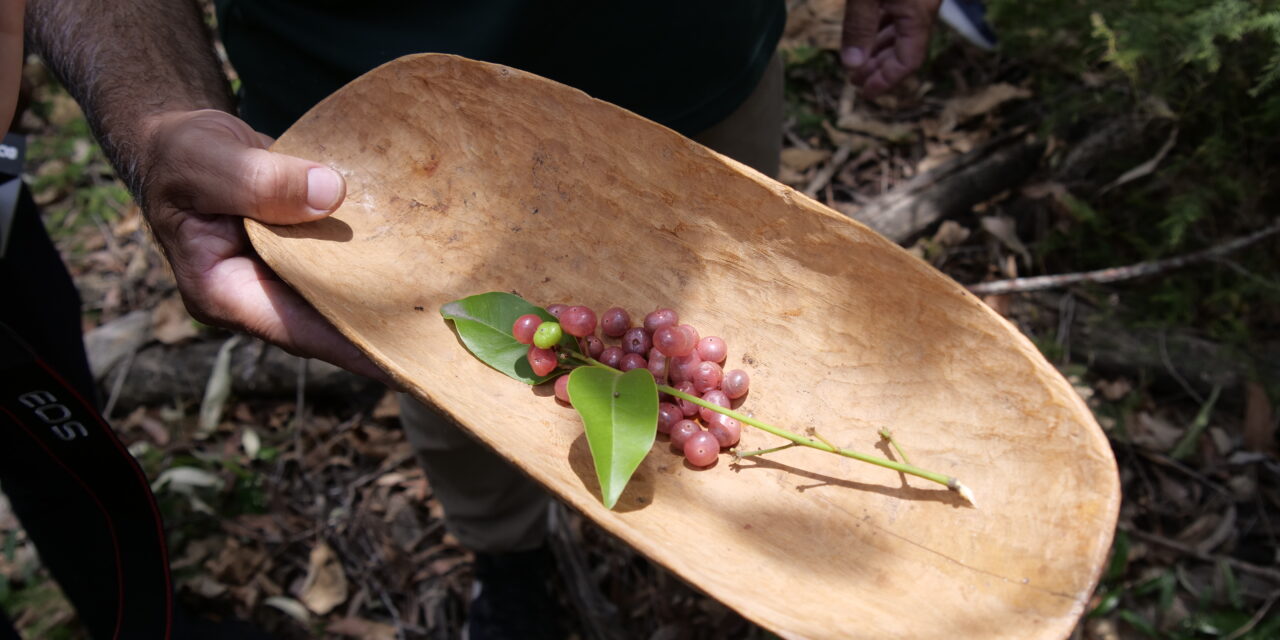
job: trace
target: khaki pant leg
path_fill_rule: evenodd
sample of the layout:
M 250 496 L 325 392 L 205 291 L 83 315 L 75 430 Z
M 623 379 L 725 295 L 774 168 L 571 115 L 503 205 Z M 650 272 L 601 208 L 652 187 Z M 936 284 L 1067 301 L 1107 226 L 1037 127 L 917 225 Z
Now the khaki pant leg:
M 541 487 L 494 452 L 465 433 L 445 418 L 407 395 L 400 394 L 401 420 L 408 439 L 425 471 L 434 493 L 445 511 L 447 528 L 462 544 L 475 551 L 497 553 L 527 550 L 539 546 L 545 539 L 548 496 Z M 742 105 L 725 119 L 695 137 L 697 141 L 771 176 L 778 173 L 783 113 L 783 67 L 780 56 L 775 53 L 757 87 Z
M 542 545 L 546 534 L 548 495 L 540 486 L 497 454 L 432 409 L 405 394 L 400 394 L 401 422 L 408 440 L 425 472 L 433 492 L 444 510 L 446 527 L 462 544 L 473 551 L 499 553 L 529 550 Z
M 770 177 L 776 177 L 779 171 L 784 111 L 784 66 L 780 55 L 775 52 L 757 86 L 743 104 L 723 120 L 694 137 L 696 141 L 753 168 Z

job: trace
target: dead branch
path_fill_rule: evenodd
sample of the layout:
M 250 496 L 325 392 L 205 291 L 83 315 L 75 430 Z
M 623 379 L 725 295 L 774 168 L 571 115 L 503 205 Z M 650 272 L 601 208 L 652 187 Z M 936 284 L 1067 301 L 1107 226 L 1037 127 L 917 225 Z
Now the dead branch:
M 1270 580 L 1276 583 L 1280 583 L 1280 571 L 1267 567 L 1257 565 L 1239 560 L 1234 557 L 1203 552 L 1192 546 L 1175 541 L 1161 536 L 1124 525 L 1119 528 L 1140 539 L 1177 551 L 1182 554 L 1207 562 L 1225 562 L 1240 571 L 1253 574 Z
M 214 338 L 184 342 L 176 345 L 152 344 L 138 350 L 129 363 L 128 375 L 124 377 L 118 393 L 112 390 L 117 399 L 115 411 L 127 411 L 139 405 L 195 404 L 200 402 L 220 346 L 226 340 Z M 274 347 L 263 348 L 258 340 L 245 340 L 231 350 L 229 368 L 232 395 L 236 397 L 270 397 L 294 400 L 299 390 L 300 359 Z M 307 393 L 313 402 L 318 398 L 334 403 L 349 403 L 360 398 L 375 398 L 383 392 L 380 384 L 321 361 L 310 361 L 307 367 Z M 94 345 L 89 344 L 89 358 L 95 361 Z
M 1044 144 L 1019 134 L 1014 134 L 995 139 L 967 153 L 919 175 L 874 199 L 848 215 L 897 243 L 903 243 L 936 221 L 965 213 L 975 205 L 1021 183 L 1033 172 L 1044 149 Z
M 1130 265 L 1077 273 L 1062 274 L 1010 279 L 980 283 L 967 286 L 975 295 L 1009 294 L 1060 288 L 1082 283 L 1109 283 L 1159 274 L 1200 262 L 1218 258 L 1254 244 L 1280 231 L 1280 218 L 1269 226 L 1252 234 L 1234 239 L 1194 253 L 1158 260 L 1148 261 Z

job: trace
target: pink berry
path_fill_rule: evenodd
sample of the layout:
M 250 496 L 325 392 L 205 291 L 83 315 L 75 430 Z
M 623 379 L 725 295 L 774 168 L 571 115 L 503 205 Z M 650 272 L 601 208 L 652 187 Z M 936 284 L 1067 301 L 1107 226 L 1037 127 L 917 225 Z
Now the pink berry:
M 703 393 L 719 387 L 721 382 L 723 373 L 721 368 L 717 363 L 706 361 L 701 361 L 693 372 L 692 379 L 695 388 L 699 393 Z
M 594 333 L 597 322 L 596 314 L 587 306 L 573 306 L 565 310 L 560 319 L 563 330 L 567 333 L 576 337 L 584 337 Z
M 695 404 L 687 400 L 682 399 L 678 399 L 677 403 L 686 417 L 691 417 L 697 414 L 700 408 Z M 690 381 L 683 381 L 675 385 L 676 390 L 693 395 L 696 395 L 694 384 Z
M 740 441 L 741 427 L 741 423 L 737 420 L 721 414 L 716 414 L 714 418 L 708 422 L 707 430 L 719 443 L 720 447 L 725 448 L 736 445 Z
M 749 385 L 749 377 L 747 373 L 739 368 L 725 373 L 722 382 L 722 389 L 730 399 L 737 399 L 743 397 L 747 393 Z
M 671 445 L 678 449 L 682 449 L 685 443 L 691 436 L 703 432 L 699 424 L 695 421 L 687 419 L 682 419 L 673 424 L 670 431 L 670 437 Z
M 534 314 L 526 314 L 519 317 L 514 323 L 512 329 L 513 337 L 519 342 L 523 344 L 532 344 L 534 334 L 537 328 L 544 320 L 541 316 Z
M 625 353 L 646 354 L 652 346 L 650 337 L 643 328 L 635 327 L 626 331 L 622 339 L 622 347 Z
M 719 363 L 723 362 L 727 353 L 727 347 L 725 342 L 721 338 L 714 336 L 708 336 L 700 339 L 697 344 L 697 349 L 700 357 L 704 360 Z
M 623 356 L 619 364 L 618 369 L 625 372 L 635 369 L 648 367 L 645 359 L 642 355 L 634 353 L 630 353 Z
M 584 339 L 588 353 L 587 355 L 598 360 L 605 348 L 604 343 L 597 337 L 593 335 L 589 335 Z
M 604 312 L 601 318 L 601 327 L 605 336 L 616 338 L 621 337 L 631 326 L 631 319 L 627 311 L 619 307 L 612 307 Z
M 671 381 L 676 382 L 690 381 L 693 375 L 701 361 L 695 352 L 691 352 L 690 355 L 671 358 L 669 366 L 669 376 Z
M 529 352 L 527 357 L 533 371 L 538 376 L 543 376 L 548 374 L 556 368 L 557 364 L 557 359 L 554 351 L 547 349 L 542 349 L 535 346 L 530 346 Z
M 548 306 L 546 309 L 550 314 L 558 320 L 566 309 L 570 308 L 568 304 L 556 303 Z
M 690 337 L 690 342 L 696 346 L 699 341 L 699 332 L 692 326 L 687 324 L 679 325 L 681 330 L 686 332 Z
M 687 356 L 693 351 L 694 343 L 688 339 L 688 334 L 676 326 L 668 326 L 660 329 L 653 334 L 653 346 L 668 356 L 673 357 Z
M 567 389 L 569 377 L 568 375 L 562 375 L 554 382 L 554 393 L 556 398 L 562 402 L 571 404 Z
M 614 346 L 609 346 L 603 350 L 598 360 L 604 365 L 617 369 L 624 354 L 622 348 Z
M 647 361 L 649 370 L 653 375 L 658 384 L 665 384 L 667 378 L 669 366 L 669 359 L 657 349 L 653 348 L 649 352 Z
M 679 407 L 674 404 L 667 402 L 659 402 L 657 429 L 660 433 L 670 433 L 673 426 L 682 419 L 684 419 L 683 414 Z
M 717 389 L 713 389 L 704 393 L 701 397 L 702 400 L 721 407 L 730 408 L 730 402 L 728 396 L 722 391 Z M 710 409 L 703 407 L 699 407 L 699 414 L 704 421 L 710 421 L 713 415 L 721 415 Z
M 651 334 L 664 327 L 678 324 L 678 315 L 674 310 L 667 308 L 660 308 L 646 315 L 643 321 L 643 326 L 645 330 Z
M 720 447 L 719 441 L 710 433 L 701 431 L 690 436 L 683 446 L 685 458 L 694 466 L 703 467 L 711 465 L 717 459 Z

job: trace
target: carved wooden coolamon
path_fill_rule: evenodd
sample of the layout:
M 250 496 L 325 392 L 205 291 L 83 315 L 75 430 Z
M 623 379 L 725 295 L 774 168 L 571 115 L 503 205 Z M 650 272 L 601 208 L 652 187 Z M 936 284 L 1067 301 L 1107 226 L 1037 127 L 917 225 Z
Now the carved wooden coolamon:
M 348 180 L 347 200 L 330 219 L 298 226 L 247 225 L 255 247 L 268 263 L 388 373 L 603 527 L 743 615 L 787 638 L 1064 638 L 1082 613 L 1107 556 L 1119 505 L 1117 469 L 1107 441 L 1074 389 L 1016 329 L 955 282 L 871 231 L 790 189 L 652 122 L 557 83 L 507 67 L 431 54 L 400 58 L 358 79 L 307 113 L 272 149 L 330 164 Z M 938 485 L 814 450 L 793 448 L 734 466 L 726 453 L 710 470 L 692 470 L 660 440 L 613 511 L 603 509 L 579 418 L 539 389 L 509 379 L 472 357 L 437 311 L 447 301 L 486 291 L 512 291 L 539 305 L 561 302 L 630 309 L 634 317 L 668 305 L 705 335 L 720 335 L 731 347 L 727 367 L 749 370 L 753 388 L 742 410 L 799 433 L 811 428 L 835 444 L 878 454 L 878 428 L 891 429 L 914 464 L 958 477 L 976 493 L 977 509 Z M 773 436 L 745 427 L 743 448 L 782 444 Z

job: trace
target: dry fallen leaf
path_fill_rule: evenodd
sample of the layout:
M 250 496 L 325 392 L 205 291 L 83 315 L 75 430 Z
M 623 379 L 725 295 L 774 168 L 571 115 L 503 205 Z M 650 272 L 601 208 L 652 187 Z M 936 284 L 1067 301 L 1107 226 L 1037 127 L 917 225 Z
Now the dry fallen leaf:
M 218 580 L 223 583 L 237 586 L 247 584 L 257 575 L 262 567 L 270 563 L 269 556 L 261 546 L 253 543 L 243 543 L 234 537 L 228 537 L 216 556 L 204 563 L 204 567 Z
M 788 49 L 807 46 L 827 50 L 837 50 L 841 42 L 842 19 L 844 14 L 845 0 L 809 0 L 790 8 L 781 48 Z
M 811 167 L 828 159 L 832 152 L 825 149 L 807 149 L 794 147 L 782 150 L 781 155 L 781 161 L 784 166 L 794 171 L 803 172 Z
M 372 416 L 375 420 L 384 421 L 382 420 L 398 419 L 400 416 L 400 412 L 398 394 L 392 391 L 388 390 L 383 396 L 373 410 Z
M 912 126 L 901 123 L 887 123 L 855 111 L 840 115 L 836 125 L 840 129 L 858 132 L 893 142 L 904 142 L 915 138 L 915 131 Z
M 939 131 L 944 132 L 949 131 L 970 118 L 985 114 L 1011 100 L 1028 98 L 1032 95 L 1030 90 L 1005 83 L 996 83 L 985 87 L 974 93 L 949 100 L 944 108 L 939 120 Z
M 218 350 L 213 367 L 208 380 L 200 408 L 197 432 L 197 437 L 206 437 L 216 429 L 219 423 L 232 387 L 232 379 L 230 368 L 232 351 L 241 339 L 241 335 L 235 335 L 223 343 Z
M 1017 235 L 1017 227 L 1016 220 L 1008 216 L 986 216 L 981 219 L 981 225 L 983 229 L 996 238 L 1009 249 L 1021 256 L 1027 265 L 1031 263 L 1031 257 L 1028 249 Z
M 310 617 L 305 607 L 296 600 L 282 596 L 268 597 L 263 603 L 283 612 L 293 618 L 304 626 L 310 626 Z
M 156 305 L 152 312 L 152 333 L 156 339 L 166 344 L 174 344 L 196 336 L 199 332 L 180 298 L 176 295 L 168 298 Z
M 1134 422 L 1132 433 L 1133 442 L 1149 450 L 1165 452 L 1170 450 L 1184 434 L 1184 429 L 1175 426 L 1166 419 L 1144 411 L 1138 413 Z
M 188 580 L 181 582 L 182 586 L 205 599 L 213 599 L 218 597 L 227 592 L 227 586 L 218 582 L 206 574 L 199 574 Z
M 318 615 L 325 615 L 347 599 L 348 593 L 348 582 L 340 562 L 328 544 L 321 542 L 311 550 L 308 572 L 301 590 L 300 600 L 310 611 Z
M 368 640 L 393 640 L 397 637 L 395 627 L 387 624 L 354 617 L 347 617 L 328 624 L 324 630 L 328 633 L 341 635 Z

